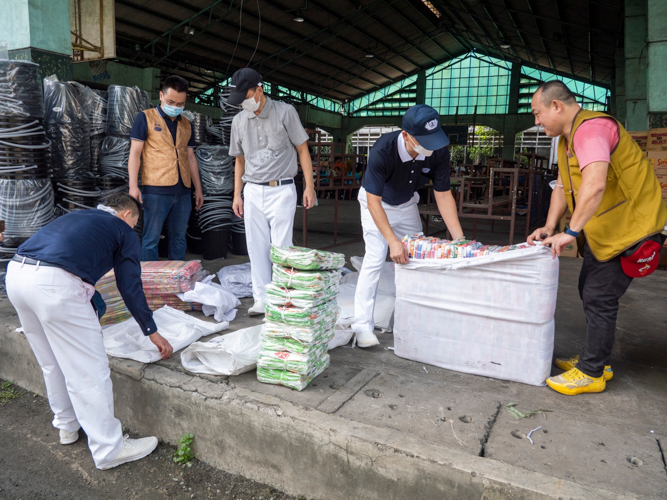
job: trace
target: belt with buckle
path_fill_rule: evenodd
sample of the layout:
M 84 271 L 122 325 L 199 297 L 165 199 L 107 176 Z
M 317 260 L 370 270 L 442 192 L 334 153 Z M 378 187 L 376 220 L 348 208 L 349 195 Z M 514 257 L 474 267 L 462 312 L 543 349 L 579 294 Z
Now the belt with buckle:
M 252 183 L 257 185 L 264 186 L 277 187 L 277 186 L 293 184 L 294 183 L 294 179 L 284 179 L 286 180 L 281 180 L 271 181 L 263 183 Z
M 42 261 L 37 260 L 30 258 L 20 256 L 16 254 L 12 257 L 12 261 L 18 262 L 24 264 L 45 267 L 57 267 L 59 266 Z

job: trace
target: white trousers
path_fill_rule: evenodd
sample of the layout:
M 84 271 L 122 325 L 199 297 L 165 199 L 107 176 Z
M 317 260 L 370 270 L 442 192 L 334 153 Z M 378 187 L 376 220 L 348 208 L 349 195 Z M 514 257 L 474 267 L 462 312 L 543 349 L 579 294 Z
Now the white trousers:
M 88 437 L 88 444 L 97 468 L 116 458 L 123 446 L 122 424 L 114 415 L 114 404 L 108 359 L 103 343 L 101 326 L 87 295 L 86 286 L 82 280 L 61 269 L 10 262 L 7 269 L 6 282 L 7 295 L 17 312 L 26 337 L 42 370 L 50 406 L 54 414 L 53 427 L 71 432 L 83 428 Z
M 251 273 L 254 302 L 264 303 L 265 287 L 272 281 L 272 264 L 270 258 L 270 252 L 271 244 L 278 246 L 292 246 L 294 218 L 297 198 L 296 189 L 294 184 L 273 187 L 247 183 L 244 188 L 244 218 L 247 243 L 251 267 Z
M 377 227 L 368 209 L 366 191 L 362 188 L 359 193 L 358 198 L 361 208 L 361 218 L 365 248 L 365 253 L 362 268 L 360 272 L 355 295 L 355 316 L 352 325 L 352 330 L 359 333 L 374 330 L 374 311 L 379 281 L 383 264 L 387 261 L 388 243 Z M 416 234 L 422 232 L 422 226 L 418 208 L 419 194 L 415 193 L 411 200 L 401 205 L 395 206 L 389 205 L 383 202 L 382 206 L 386 213 L 389 222 L 396 236 L 401 239 L 406 235 Z

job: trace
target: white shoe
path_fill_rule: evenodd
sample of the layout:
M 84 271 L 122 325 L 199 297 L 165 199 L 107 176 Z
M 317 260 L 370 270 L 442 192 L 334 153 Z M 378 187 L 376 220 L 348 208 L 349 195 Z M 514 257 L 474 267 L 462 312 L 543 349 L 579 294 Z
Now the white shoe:
M 60 445 L 67 445 L 75 443 L 79 438 L 79 434 L 78 430 L 73 432 L 65 431 L 67 430 L 59 429 Z
M 158 446 L 158 439 L 155 437 L 149 437 L 137 439 L 130 439 L 128 435 L 125 434 L 123 447 L 115 459 L 108 463 L 98 467 L 99 469 L 104 470 L 116 467 L 122 464 L 133 461 L 139 460 L 149 455 Z
M 252 307 L 248 309 L 248 316 L 256 316 L 265 314 L 265 309 L 264 304 L 256 301 Z
M 369 331 L 363 332 L 355 332 L 355 337 L 356 345 L 362 348 L 373 347 L 371 346 L 379 345 L 379 341 L 374 333 Z

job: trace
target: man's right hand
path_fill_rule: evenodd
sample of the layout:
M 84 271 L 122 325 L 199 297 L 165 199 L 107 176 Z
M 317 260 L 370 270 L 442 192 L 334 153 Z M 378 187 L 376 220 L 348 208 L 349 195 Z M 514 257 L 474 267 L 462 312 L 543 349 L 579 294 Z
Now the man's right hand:
M 136 187 L 130 187 L 129 192 L 130 195 L 134 198 L 141 204 L 143 203 L 142 201 L 142 197 L 141 192 L 138 186 L 134 186 Z
M 396 239 L 389 243 L 390 254 L 391 260 L 397 264 L 408 264 L 408 251 L 400 240 Z
M 156 345 L 163 360 L 171 357 L 173 353 L 173 348 L 169 342 L 157 332 L 149 335 L 149 339 Z
M 233 209 L 234 213 L 237 217 L 242 218 L 244 213 L 243 206 L 243 199 L 239 196 L 234 196 L 233 205 Z
M 542 241 L 549 237 L 553 236 L 554 232 L 554 228 L 542 227 L 534 231 L 527 239 L 528 245 L 534 245 L 536 240 L 538 241 Z

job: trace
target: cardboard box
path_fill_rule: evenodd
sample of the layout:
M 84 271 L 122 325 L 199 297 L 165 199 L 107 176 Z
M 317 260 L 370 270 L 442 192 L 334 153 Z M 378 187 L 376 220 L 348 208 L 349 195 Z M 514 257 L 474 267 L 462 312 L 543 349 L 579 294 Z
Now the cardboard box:
M 559 232 L 564 232 L 565 228 L 569 225 L 572 217 L 572 215 L 568 210 L 565 215 L 561 218 L 558 229 Z
M 640 132 L 630 132 L 629 130 L 628 134 L 629 133 L 634 142 L 638 144 L 642 151 L 646 151 L 648 143 L 648 139 L 649 133 L 648 131 Z
M 661 186 L 663 200 L 667 200 L 667 151 L 648 151 L 648 157 Z
M 649 151 L 667 151 L 667 128 L 661 128 L 659 129 L 655 129 L 649 130 L 648 142 L 646 148 Z
M 575 242 L 571 244 L 566 246 L 561 252 L 560 258 L 561 257 L 579 258 L 578 257 L 577 245 L 576 241 Z

